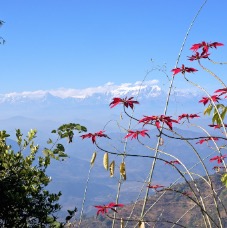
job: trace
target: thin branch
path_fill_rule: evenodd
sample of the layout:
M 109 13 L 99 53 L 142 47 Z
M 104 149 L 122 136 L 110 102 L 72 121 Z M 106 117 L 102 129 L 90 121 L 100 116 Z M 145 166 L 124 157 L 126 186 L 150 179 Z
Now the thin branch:
M 88 184 L 90 179 L 90 175 L 93 165 L 94 164 L 91 164 L 89 170 L 87 179 L 86 183 L 86 187 L 85 187 L 83 200 L 82 205 L 80 216 L 80 218 L 79 222 L 78 227 L 80 227 L 82 221 L 84 206 L 86 198 L 87 190 L 88 188 Z
M 217 75 L 207 68 L 202 65 L 199 59 L 198 62 L 201 68 L 210 74 L 218 81 L 226 88 L 227 88 L 225 84 Z

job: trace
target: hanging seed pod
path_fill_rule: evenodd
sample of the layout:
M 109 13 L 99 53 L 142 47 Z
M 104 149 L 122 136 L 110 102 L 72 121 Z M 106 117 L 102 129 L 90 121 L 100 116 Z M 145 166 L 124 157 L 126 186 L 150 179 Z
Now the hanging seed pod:
M 121 223 L 121 228 L 124 228 L 124 221 L 121 217 L 120 223 L 121 221 L 120 225 Z
M 112 161 L 110 164 L 109 169 L 110 173 L 110 177 L 113 177 L 114 176 L 115 166 L 115 161 Z
M 108 170 L 109 166 L 109 156 L 107 152 L 106 152 L 103 157 L 103 164 L 105 169 Z
M 164 145 L 164 141 L 163 138 L 160 138 L 159 144 L 160 146 Z
M 145 228 L 145 223 L 140 221 L 139 224 L 139 228 Z
M 97 153 L 95 151 L 93 154 L 90 162 L 91 166 L 93 166 L 96 158 Z
M 125 181 L 126 179 L 126 175 L 125 164 L 123 161 L 120 165 L 120 172 L 121 176 Z

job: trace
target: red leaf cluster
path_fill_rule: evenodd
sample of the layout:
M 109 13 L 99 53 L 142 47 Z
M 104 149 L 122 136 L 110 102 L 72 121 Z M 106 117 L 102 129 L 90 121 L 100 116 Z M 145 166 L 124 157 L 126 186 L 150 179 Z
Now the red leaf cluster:
M 123 99 L 121 98 L 115 98 L 117 97 L 113 98 L 113 100 L 110 104 L 110 108 L 112 108 L 116 106 L 117 105 L 122 103 L 126 108 L 130 107 L 132 109 L 134 108 L 134 104 L 139 104 L 139 102 L 134 100 L 131 100 L 135 97 L 130 97 L 128 100 L 127 97 Z
M 148 130 L 135 131 L 129 130 L 127 135 L 124 137 L 127 138 L 131 137 L 131 141 L 133 139 L 138 139 L 138 136 L 141 135 L 143 137 L 148 136 L 150 138 L 149 134 L 147 132 Z
M 192 119 L 196 117 L 201 117 L 196 114 L 183 114 L 179 116 L 178 117 L 178 121 L 179 121 L 184 118 L 188 118 L 187 119 L 191 118 Z
M 227 157 L 227 155 L 223 155 L 221 156 L 214 156 L 214 157 L 210 159 L 210 162 L 218 160 L 217 161 L 218 164 L 222 163 L 223 160 L 225 160 L 223 159 Z
M 211 140 L 218 141 L 218 138 L 214 137 L 207 137 L 209 138 L 202 139 L 198 142 L 195 144 L 204 144 L 202 143 L 207 142 Z
M 203 103 L 204 105 L 205 106 L 210 100 L 210 103 L 212 99 L 213 102 L 219 102 L 220 98 L 219 99 L 219 95 L 214 95 L 210 97 L 202 97 L 202 98 L 199 102 L 199 103 Z
M 175 122 L 173 123 L 178 123 L 178 121 L 176 120 L 171 119 L 171 116 L 159 115 L 161 116 L 143 116 L 145 117 L 140 120 L 139 119 L 139 123 L 149 124 L 150 122 L 152 125 L 154 121 L 156 126 L 159 130 L 160 126 L 160 122 L 161 122 L 165 123 L 172 131 L 172 123 Z
M 208 43 L 204 41 L 200 42 L 202 43 L 193 44 L 191 48 L 189 49 L 195 52 L 197 52 L 198 49 L 202 48 L 202 52 L 201 55 L 207 54 L 209 50 L 209 48 L 217 48 L 219 46 L 223 46 L 224 44 L 218 42 Z
M 192 61 L 197 60 L 204 58 L 209 58 L 207 57 L 211 54 L 205 53 L 201 53 L 201 54 L 198 52 L 196 52 L 196 54 L 189 57 L 188 60 Z
M 191 48 L 189 49 L 195 52 L 195 54 L 189 57 L 188 56 L 188 60 L 192 61 L 197 60 L 204 58 L 209 58 L 209 54 L 210 56 L 209 52 L 208 54 L 209 48 L 217 48 L 219 46 L 223 46 L 224 44 L 217 42 L 208 43 L 204 41 L 203 41 L 200 43 L 193 44 Z M 197 69 L 189 67 L 185 67 L 183 63 L 181 68 L 178 67 L 171 70 L 173 72 L 173 76 L 181 72 L 183 75 L 187 72 L 188 73 L 193 73 L 198 70 Z M 202 52 L 200 53 L 197 51 L 201 48 L 202 48 Z
M 104 214 L 108 212 L 108 209 L 110 209 L 116 212 L 117 212 L 116 209 L 113 208 L 118 207 L 122 207 L 125 205 L 121 204 L 117 204 L 113 202 L 112 202 L 107 205 L 101 205 L 93 206 L 98 209 L 97 214 L 98 215 L 100 214 L 98 213 Z
M 96 141 L 96 137 L 105 137 L 111 139 L 105 134 L 103 133 L 105 132 L 101 130 L 101 131 L 94 133 L 95 134 L 90 133 L 83 135 L 79 136 L 83 138 L 81 139 L 90 138 L 91 138 L 93 143 L 97 142 Z
M 180 73 L 185 74 L 185 72 L 192 73 L 198 71 L 197 69 L 188 67 L 185 67 L 183 63 L 181 68 L 175 68 L 171 70 L 173 72 L 173 76 L 174 76 L 179 73 L 182 72 Z

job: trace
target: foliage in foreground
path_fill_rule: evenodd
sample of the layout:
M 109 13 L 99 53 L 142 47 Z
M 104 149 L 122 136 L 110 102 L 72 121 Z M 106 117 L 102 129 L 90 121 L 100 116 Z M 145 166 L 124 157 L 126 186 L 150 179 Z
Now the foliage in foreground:
M 100 205 L 96 205 L 97 215 L 101 212 L 109 218 L 108 222 L 112 222 L 112 228 L 116 225 L 117 221 L 121 221 L 121 226 L 126 227 L 123 223 L 127 224 L 133 222 L 140 227 L 145 227 L 145 223 L 150 225 L 153 222 L 158 223 L 163 222 L 174 225 L 185 227 L 182 223 L 183 218 L 188 216 L 191 210 L 196 211 L 199 218 L 199 227 L 225 227 L 227 212 L 224 201 L 223 203 L 224 198 L 219 196 L 218 191 L 211 178 L 208 162 L 214 164 L 213 169 L 217 172 L 222 171 L 226 172 L 226 165 L 225 161 L 227 154 L 225 155 L 227 135 L 226 128 L 227 124 L 225 123 L 227 110 L 226 102 L 227 94 L 227 87 L 222 79 L 202 64 L 202 59 L 206 59 L 212 64 L 227 64 L 226 62 L 217 62 L 210 58 L 210 50 L 224 45 L 223 43 L 215 42 L 204 42 L 193 44 L 191 48 L 193 55 L 188 60 L 197 62 L 199 67 L 217 80 L 219 86 L 211 95 L 207 89 L 188 78 L 188 74 L 200 71 L 192 67 L 185 67 L 184 64 L 171 70 L 172 74 L 172 79 L 168 77 L 170 84 L 167 101 L 164 112 L 160 115 L 143 115 L 143 117 L 136 117 L 134 111 L 139 103 L 136 98 L 132 97 L 126 98 L 114 97 L 110 105 L 110 109 L 120 105 L 123 106 L 123 113 L 120 118 L 129 117 L 129 127 L 122 126 L 118 123 L 119 128 L 127 133 L 124 138 L 124 148 L 123 152 L 113 144 L 113 149 L 108 149 L 99 142 L 105 138 L 109 139 L 106 131 L 102 130 L 95 133 L 89 133 L 81 135 L 82 139 L 91 139 L 97 151 L 104 153 L 103 160 L 104 168 L 110 172 L 110 176 L 113 178 L 115 167 L 119 169 L 119 180 L 114 208 L 119 207 L 120 191 L 122 186 L 127 180 L 126 176 L 127 170 L 130 164 L 126 164 L 126 158 L 130 157 L 148 159 L 152 159 L 152 164 L 146 179 L 144 181 L 135 203 L 128 216 L 123 213 L 124 210 L 114 211 L 112 216 L 106 208 L 111 204 Z M 196 113 L 180 113 L 180 115 L 174 117 L 167 115 L 167 108 L 169 104 L 169 97 L 171 96 L 172 84 L 175 77 L 182 77 L 187 83 L 202 91 L 205 95 L 197 103 L 206 106 L 203 112 L 204 116 L 207 115 L 212 116 L 210 125 L 203 124 L 197 125 L 193 123 L 195 118 L 201 118 L 201 109 Z M 180 211 L 176 217 L 172 215 L 172 219 L 162 221 L 163 214 L 160 210 L 154 219 L 149 220 L 147 215 L 164 196 L 170 192 L 176 193 L 190 201 L 191 207 L 185 212 Z M 164 141 L 168 138 L 172 140 L 185 142 L 185 146 L 191 148 L 191 154 L 196 155 L 197 159 L 194 165 L 190 167 L 186 166 L 186 158 L 175 156 L 174 151 L 170 151 L 166 150 Z M 162 163 L 173 167 L 173 172 L 179 173 L 179 178 L 173 183 L 165 187 L 162 183 L 154 184 L 153 175 L 157 172 L 156 165 Z M 195 127 L 200 129 L 202 134 L 198 136 L 186 137 L 183 132 L 181 135 L 175 127 L 178 123 L 188 127 Z M 128 139 L 135 140 L 150 152 L 149 154 L 137 153 L 129 153 L 127 145 L 129 144 Z M 150 206 L 148 206 L 149 193 L 151 190 L 157 192 L 162 192 L 159 198 Z M 183 178 L 188 187 L 188 191 L 184 191 L 175 189 L 175 184 Z M 142 210 L 134 216 L 133 211 L 139 204 L 138 200 L 140 195 L 145 190 L 144 202 L 138 206 Z M 197 183 L 196 177 L 200 177 L 201 181 L 205 182 L 210 192 L 203 191 Z M 222 172 L 222 177 L 219 177 L 223 185 L 227 186 L 227 174 Z M 152 145 L 151 142 L 143 140 L 145 137 L 158 139 L 156 145 Z M 205 155 L 200 150 L 205 144 L 208 148 Z M 200 173 L 193 170 L 196 166 L 200 167 L 200 171 L 203 172 L 204 178 Z M 114 160 L 109 164 L 111 157 L 116 158 L 116 156 L 121 157 L 121 161 Z M 174 209 L 167 213 L 174 213 L 179 209 L 177 204 Z M 151 129 L 157 129 L 157 135 L 151 135 Z M 206 129 L 216 129 L 212 134 Z M 130 127 L 135 125 L 137 129 Z M 81 218 L 79 224 L 81 224 Z

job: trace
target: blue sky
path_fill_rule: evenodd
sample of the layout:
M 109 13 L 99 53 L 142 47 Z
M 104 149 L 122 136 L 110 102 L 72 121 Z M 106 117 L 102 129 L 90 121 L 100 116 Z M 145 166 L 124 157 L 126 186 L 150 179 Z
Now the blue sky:
M 117 84 L 142 80 L 145 75 L 153 66 L 166 64 L 168 73 L 174 67 L 179 50 L 188 27 L 196 13 L 204 1 L 178 0 L 167 1 L 161 0 L 152 0 L 148 1 L 142 0 L 80 0 L 71 0 L 65 1 L 61 0 L 26 0 L 16 1 L 9 0 L 1 2 L 0 17 L 5 23 L 0 30 L 0 34 L 6 41 L 5 45 L 0 45 L 1 87 L 1 93 L 56 89 L 61 88 L 75 88 L 79 89 L 100 86 L 108 82 L 113 82 Z M 191 53 L 189 49 L 191 45 L 203 41 L 218 41 L 227 44 L 227 29 L 226 25 L 227 17 L 226 11 L 227 7 L 227 0 L 208 0 L 205 6 L 194 25 L 186 44 L 180 64 L 184 62 Z M 213 50 L 215 57 L 226 61 L 226 46 L 220 48 L 220 52 Z M 213 82 L 196 75 L 195 77 L 200 77 L 197 81 L 212 87 Z M 186 86 L 179 76 L 176 80 L 176 86 Z M 157 79 L 155 73 L 148 76 L 149 80 Z M 162 77 L 158 76 L 158 81 L 162 81 Z M 220 73 L 224 73 L 218 69 Z

